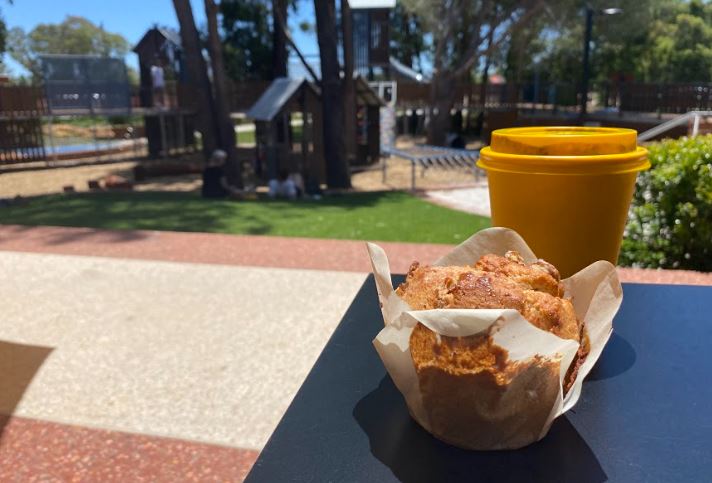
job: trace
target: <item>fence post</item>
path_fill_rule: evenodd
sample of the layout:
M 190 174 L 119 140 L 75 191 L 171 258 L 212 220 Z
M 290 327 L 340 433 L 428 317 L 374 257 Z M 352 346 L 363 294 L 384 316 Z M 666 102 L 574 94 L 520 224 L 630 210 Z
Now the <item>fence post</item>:
M 49 116 L 49 127 L 48 132 L 50 144 L 50 148 L 52 152 L 52 160 L 57 163 L 58 159 L 58 154 L 55 146 L 53 132 L 53 116 L 51 113 Z M 41 123 L 41 117 L 40 120 Z
M 702 117 L 697 113 L 695 113 L 694 116 L 693 127 L 692 132 L 692 136 L 697 136 L 699 132 L 700 117 Z
M 411 160 L 411 191 L 415 191 L 416 181 L 416 168 L 415 161 Z
M 158 117 L 161 137 L 161 141 L 162 145 L 159 153 L 164 156 L 168 156 L 169 154 L 167 143 L 167 139 L 165 121 L 164 113 L 162 110 L 158 112 Z
M 624 82 L 622 81 L 618 83 L 618 106 L 619 118 L 623 118 L 623 109 L 624 105 L 623 101 L 625 93 L 626 85 L 628 85 Z
M 179 151 L 181 153 L 185 151 L 184 129 L 184 115 L 181 109 L 176 114 L 177 119 L 178 123 L 178 128 L 177 139 Z
M 553 107 L 552 111 L 555 115 L 558 111 L 558 86 L 555 82 L 553 85 Z

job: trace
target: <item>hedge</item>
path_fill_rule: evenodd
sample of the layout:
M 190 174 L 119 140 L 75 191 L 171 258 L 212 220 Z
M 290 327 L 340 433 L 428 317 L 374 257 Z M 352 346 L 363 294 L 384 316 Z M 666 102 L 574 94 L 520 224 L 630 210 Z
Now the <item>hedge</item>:
M 651 170 L 639 174 L 619 261 L 621 265 L 651 268 L 684 269 L 703 271 L 712 271 L 712 135 L 651 143 L 649 147 Z

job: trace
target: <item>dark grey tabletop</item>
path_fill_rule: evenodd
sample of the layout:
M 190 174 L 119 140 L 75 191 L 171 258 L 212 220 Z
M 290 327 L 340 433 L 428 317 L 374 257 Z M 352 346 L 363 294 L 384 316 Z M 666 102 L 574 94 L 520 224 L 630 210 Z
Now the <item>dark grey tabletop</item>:
M 712 287 L 624 284 L 624 302 L 614 322 L 614 335 L 585 383 L 579 404 L 555 422 L 545 439 L 521 450 L 493 452 L 467 452 L 437 441 L 409 417 L 403 398 L 391 382 L 371 342 L 383 326 L 373 278 L 369 277 L 353 302 L 258 459 L 246 481 L 253 482 L 316 481 L 350 482 L 425 481 L 569 481 L 582 482 L 619 481 L 712 481 Z M 394 283 L 400 283 L 403 277 L 394 277 Z

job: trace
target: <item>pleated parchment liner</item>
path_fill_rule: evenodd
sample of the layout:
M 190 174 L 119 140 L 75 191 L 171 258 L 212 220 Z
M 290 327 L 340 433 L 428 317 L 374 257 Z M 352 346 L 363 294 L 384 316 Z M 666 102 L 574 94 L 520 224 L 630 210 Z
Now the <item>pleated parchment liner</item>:
M 580 397 L 583 381 L 599 357 L 612 332 L 612 321 L 622 301 L 622 289 L 614 266 L 606 261 L 595 262 L 562 282 L 579 318 L 583 320 L 590 342 L 590 351 L 578 371 L 574 384 L 564 397 L 562 381 L 578 349 L 577 341 L 564 339 L 533 326 L 514 309 L 453 309 L 413 310 L 394 292 L 388 260 L 384 250 L 372 243 L 367 244 L 371 260 L 385 325 L 373 343 L 394 383 L 403 395 L 413 418 L 430 433 L 444 441 L 463 448 L 478 450 L 516 449 L 538 441 L 546 435 L 554 419 L 572 408 Z M 442 336 L 459 337 L 487 333 L 493 342 L 507 351 L 508 384 L 495 384 L 490 378 L 473 375 L 432 374 L 418 376 L 408 347 L 411 333 L 418 322 Z M 470 265 L 486 254 L 504 255 L 509 250 L 517 250 L 528 264 L 538 259 L 517 232 L 504 228 L 490 228 L 477 233 L 433 264 L 437 266 Z

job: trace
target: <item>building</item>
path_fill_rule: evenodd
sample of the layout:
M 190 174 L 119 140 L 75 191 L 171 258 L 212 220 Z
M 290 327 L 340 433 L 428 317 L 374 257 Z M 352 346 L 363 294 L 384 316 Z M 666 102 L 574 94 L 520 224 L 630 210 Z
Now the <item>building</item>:
M 356 72 L 369 80 L 382 80 L 391 78 L 389 49 L 390 43 L 389 18 L 390 12 L 395 6 L 397 0 L 350 0 L 349 4 L 352 12 L 354 45 L 354 68 Z
M 321 92 L 317 86 L 304 79 L 276 78 L 245 115 L 256 123 L 255 173 L 262 181 L 277 178 L 280 173 L 299 173 L 304 177 L 307 187 L 322 184 L 326 179 L 326 167 L 324 155 L 323 141 Z M 357 150 L 356 164 L 367 164 L 378 160 L 380 156 L 380 124 L 379 109 L 384 103 L 362 77 L 356 77 L 356 106 Z

